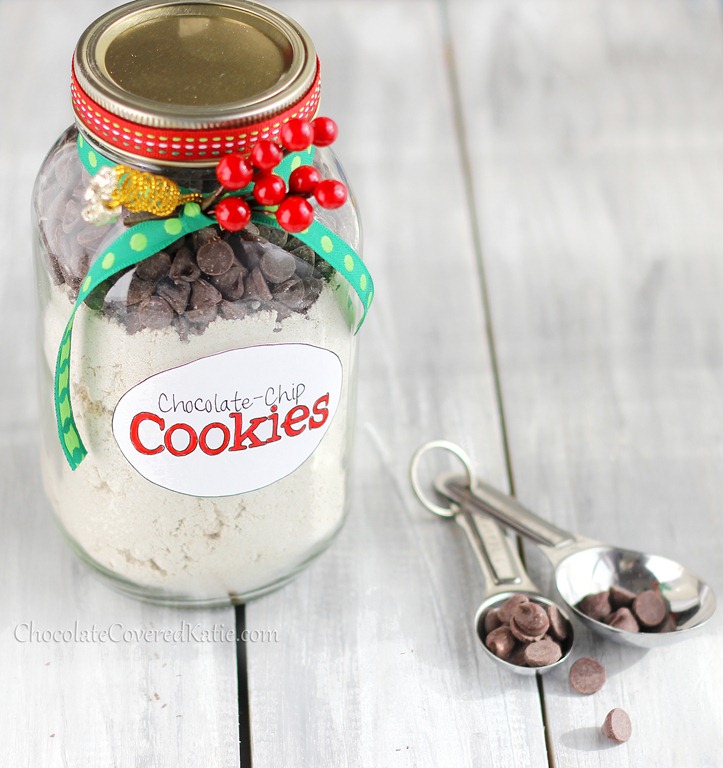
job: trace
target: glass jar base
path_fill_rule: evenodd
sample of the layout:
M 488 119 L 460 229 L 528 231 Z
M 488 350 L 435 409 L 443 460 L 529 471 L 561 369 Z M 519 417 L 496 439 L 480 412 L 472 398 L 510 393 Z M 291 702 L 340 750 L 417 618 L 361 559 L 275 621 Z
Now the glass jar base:
M 186 595 L 135 583 L 122 577 L 105 567 L 88 554 L 58 522 L 62 534 L 78 558 L 90 569 L 91 573 L 108 587 L 126 596 L 146 603 L 171 607 L 199 609 L 229 607 L 241 605 L 275 591 L 289 583 L 322 554 L 326 551 L 342 529 L 345 519 L 340 524 L 326 540 L 306 558 L 287 574 L 265 585 L 247 591 L 216 596 Z

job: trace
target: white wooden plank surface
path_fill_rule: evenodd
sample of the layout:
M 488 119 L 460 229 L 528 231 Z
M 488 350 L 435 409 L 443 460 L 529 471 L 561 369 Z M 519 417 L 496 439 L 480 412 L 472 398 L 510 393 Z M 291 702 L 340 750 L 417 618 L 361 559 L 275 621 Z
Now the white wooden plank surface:
M 246 608 L 248 627 L 280 628 L 281 643 L 248 646 L 254 768 L 291 766 L 465 766 L 489 764 L 489 755 L 499 755 L 499 765 L 540 767 L 547 764 L 537 688 L 533 679 L 503 675 L 481 655 L 472 631 L 472 617 L 482 595 L 482 584 L 460 530 L 422 510 L 408 492 L 405 470 L 415 448 L 425 440 L 444 435 L 462 441 L 486 461 L 495 480 L 504 485 L 500 432 L 486 345 L 446 77 L 440 16 L 435 2 L 285 2 L 316 41 L 325 74 L 322 112 L 334 115 L 342 125 L 339 152 L 358 191 L 366 228 L 366 254 L 377 283 L 376 303 L 362 332 L 360 393 L 354 503 L 347 527 L 332 549 L 288 588 Z
M 39 486 L 34 388 L 33 287 L 28 213 L 31 183 L 46 151 L 72 118 L 68 98 L 69 66 L 73 44 L 86 24 L 114 3 L 79 0 L 66 4 L 4 0 L 0 1 L 0 100 L 3 115 L 0 125 L 0 260 L 4 278 L 0 283 L 0 503 L 0 571 L 2 575 L 0 603 L 0 765 L 52 768 L 84 766 L 197 767 L 239 765 L 235 644 L 186 642 L 42 642 L 43 632 L 97 630 L 111 629 L 115 638 L 124 631 L 181 630 L 185 621 L 211 631 L 215 623 L 234 628 L 233 610 L 191 612 L 145 606 L 111 592 L 77 562 L 57 530 Z M 30 631 L 40 632 L 40 639 L 29 641 Z
M 699 570 L 723 596 L 721 485 L 723 446 L 721 439 L 723 290 L 723 54 L 719 5 L 714 2 L 553 0 L 453 1 L 451 14 L 473 173 L 516 488 L 521 499 L 555 521 L 599 538 L 669 555 Z M 606 663 L 611 678 L 601 693 L 585 698 L 570 693 L 564 672 L 544 678 L 544 694 L 557 766 L 683 765 L 698 768 L 720 765 L 723 742 L 723 670 L 712 660 L 720 657 L 723 629 L 719 615 L 697 640 L 646 654 L 596 643 L 581 643 L 580 653 L 591 652 Z M 631 712 L 635 733 L 628 745 L 612 748 L 596 732 L 607 711 L 617 705 Z
M 723 62 L 719 8 L 713 1 L 450 0 L 450 32 L 457 63 L 516 487 L 522 500 L 563 525 L 690 562 L 723 594 L 720 503 L 722 322 Z M 325 71 L 324 109 L 343 125 L 338 147 L 360 197 L 366 222 L 366 252 L 378 284 L 377 304 L 363 332 L 354 509 L 335 546 L 291 586 L 248 607 L 247 628 L 276 631 L 280 642 L 248 645 L 254 766 L 547 766 L 538 693 L 534 681 L 497 672 L 475 645 L 470 621 L 483 587 L 460 531 L 420 510 L 406 487 L 406 464 L 421 441 L 443 435 L 466 445 L 491 481 L 506 487 L 501 435 L 447 78 L 443 2 L 290 0 L 281 4 L 306 26 L 317 43 Z M 39 629 L 107 627 L 178 629 L 184 619 L 208 628 L 234 622 L 232 611 L 174 611 L 139 605 L 108 591 L 76 563 L 54 528 L 36 479 L 32 353 L 27 198 L 43 153 L 69 119 L 67 67 L 73 43 L 86 24 L 113 3 L 0 0 L 0 58 L 8 75 L 0 83 L 5 119 L 0 122 L 0 259 L 8 279 L 0 283 L 0 320 L 14 332 L 0 334 L 0 557 L 3 579 L 0 607 L 0 765 L 238 766 L 235 647 L 222 643 L 21 643 L 13 636 L 32 620 Z M 601 656 L 612 675 L 604 691 L 587 699 L 570 694 L 564 671 L 545 677 L 543 690 L 554 763 L 557 767 L 680 765 L 690 768 L 717 766 L 723 742 L 723 672 L 715 665 L 723 635 L 720 618 L 696 641 L 647 655 L 583 640 L 579 650 Z M 635 735 L 628 745 L 611 749 L 596 734 L 608 708 L 621 705 L 633 714 Z M 28 126 L 23 117 L 40 102 L 42 119 Z

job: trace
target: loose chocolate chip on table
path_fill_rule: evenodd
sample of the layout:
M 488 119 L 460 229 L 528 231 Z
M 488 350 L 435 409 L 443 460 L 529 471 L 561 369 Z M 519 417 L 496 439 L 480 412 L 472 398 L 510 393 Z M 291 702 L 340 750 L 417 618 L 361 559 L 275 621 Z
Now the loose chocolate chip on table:
M 160 251 L 139 263 L 136 268 L 135 275 L 141 279 L 155 283 L 168 275 L 171 265 L 171 258 L 169 254 L 164 251 Z
M 213 276 L 219 276 L 228 271 L 235 261 L 235 256 L 232 247 L 226 242 L 220 239 L 216 239 L 202 245 L 198 250 L 196 256 L 196 262 L 202 271 L 208 275 Z
M 168 275 L 175 281 L 193 282 L 200 277 L 201 271 L 195 261 L 192 253 L 188 248 L 184 247 L 177 252 L 174 258 Z
M 139 315 L 141 323 L 146 327 L 155 330 L 160 330 L 166 328 L 171 324 L 174 315 L 173 311 L 167 302 L 158 296 L 154 296 L 142 302 L 139 306 Z
M 589 657 L 582 657 L 575 662 L 571 667 L 569 671 L 569 681 L 574 690 L 582 694 L 589 695 L 595 693 L 601 689 L 606 681 L 606 670 L 598 661 Z
M 498 657 L 502 659 L 508 659 L 515 647 L 515 639 L 507 626 L 501 626 L 490 632 L 485 639 L 485 644 L 488 649 Z
M 612 740 L 621 743 L 625 742 L 631 737 L 632 731 L 632 725 L 629 716 L 626 711 L 620 708 L 613 708 L 607 715 L 601 729 L 603 735 Z
M 657 590 L 646 590 L 637 595 L 633 603 L 633 612 L 642 626 L 646 628 L 652 628 L 662 623 L 668 613 L 666 602 Z
M 562 649 L 558 643 L 548 637 L 545 637 L 537 642 L 531 643 L 524 648 L 524 659 L 527 665 L 531 667 L 538 667 L 547 666 L 556 662 L 562 657 Z
M 502 603 L 497 610 L 500 621 L 504 624 L 508 624 L 512 616 L 514 610 L 519 604 L 526 603 L 530 600 L 524 593 L 516 593 Z
M 628 607 L 621 607 L 608 617 L 607 622 L 610 626 L 623 630 L 635 633 L 639 632 L 640 628 L 637 621 Z
M 606 591 L 585 596 L 576 606 L 581 612 L 598 621 L 603 621 L 612 612 L 610 602 L 609 593 L 606 589 Z
M 510 619 L 510 630 L 517 639 L 524 642 L 534 642 L 545 635 L 549 627 L 549 619 L 547 613 L 543 607 L 535 603 L 529 601 L 515 606 Z

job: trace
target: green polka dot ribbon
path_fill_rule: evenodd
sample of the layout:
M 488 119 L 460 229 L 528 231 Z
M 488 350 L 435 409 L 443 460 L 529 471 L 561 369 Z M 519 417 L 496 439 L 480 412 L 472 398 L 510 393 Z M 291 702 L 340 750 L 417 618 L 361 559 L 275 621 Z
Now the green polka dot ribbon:
M 61 340 L 56 360 L 54 393 L 57 428 L 63 452 L 72 471 L 79 466 L 87 454 L 73 415 L 70 392 L 70 364 L 73 325 L 77 310 L 94 290 L 108 279 L 148 258 L 185 235 L 216 223 L 214 219 L 204 214 L 198 203 L 187 203 L 176 217 L 142 222 L 128 229 L 100 254 L 91 266 L 81 286 Z M 373 295 L 373 282 L 369 273 L 361 259 L 347 243 L 319 222 L 314 221 L 308 229 L 295 235 L 339 272 L 351 285 L 362 303 L 362 315 L 356 331 L 361 327 L 371 304 Z M 79 135 L 78 148 L 80 158 L 87 171 L 94 176 L 102 167 L 116 165 L 94 149 Z M 278 167 L 276 173 L 286 179 L 294 168 L 310 163 L 313 156 L 313 150 L 289 154 Z M 265 213 L 255 213 L 253 222 L 280 228 L 275 218 Z M 249 188 L 236 194 L 249 192 Z

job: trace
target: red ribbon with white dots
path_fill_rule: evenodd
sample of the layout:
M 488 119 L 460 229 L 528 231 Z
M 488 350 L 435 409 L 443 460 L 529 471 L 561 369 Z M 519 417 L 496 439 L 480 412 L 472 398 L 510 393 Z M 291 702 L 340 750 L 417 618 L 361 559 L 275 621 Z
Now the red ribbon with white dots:
M 184 130 L 158 128 L 137 123 L 121 118 L 105 109 L 90 98 L 80 85 L 73 69 L 71 77 L 71 88 L 74 111 L 78 120 L 87 131 L 108 146 L 115 147 L 121 151 L 162 163 L 166 161 L 188 163 L 212 161 L 230 153 L 248 153 L 258 140 L 266 139 L 278 142 L 281 125 L 293 118 L 312 120 L 318 108 L 320 96 L 320 69 L 317 61 L 317 72 L 314 82 L 302 99 L 285 111 L 262 122 L 230 128 L 216 129 Z

